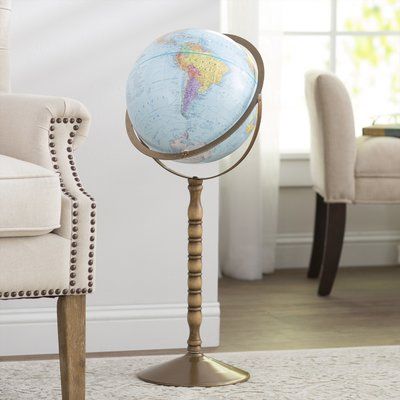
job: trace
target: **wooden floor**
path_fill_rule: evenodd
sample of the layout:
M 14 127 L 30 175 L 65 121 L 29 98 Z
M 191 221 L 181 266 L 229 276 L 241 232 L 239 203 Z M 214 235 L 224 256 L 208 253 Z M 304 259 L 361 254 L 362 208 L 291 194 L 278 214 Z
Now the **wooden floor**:
M 221 326 L 221 345 L 217 348 L 205 349 L 209 352 L 219 352 L 314 348 L 384 345 L 400 344 L 400 267 L 386 267 L 370 268 L 346 268 L 340 270 L 331 297 L 322 298 L 317 296 L 317 281 L 307 279 L 305 270 L 282 270 L 267 276 L 261 281 L 246 282 L 223 278 L 220 282 Z M 175 350 L 101 353 L 93 353 L 88 357 L 131 356 L 149 354 L 175 354 L 182 351 Z M 0 361 L 31 359 L 50 359 L 58 356 L 47 356 L 11 357 L 0 357 Z
M 377 268 L 348 268 L 340 270 L 331 296 L 323 298 L 316 296 L 317 281 L 305 279 L 305 271 L 299 270 L 279 271 L 272 275 L 266 277 L 261 281 L 247 282 L 223 279 L 220 285 L 221 317 L 221 345 L 218 351 L 239 351 L 285 349 L 317 348 L 400 344 L 400 267 L 395 267 Z

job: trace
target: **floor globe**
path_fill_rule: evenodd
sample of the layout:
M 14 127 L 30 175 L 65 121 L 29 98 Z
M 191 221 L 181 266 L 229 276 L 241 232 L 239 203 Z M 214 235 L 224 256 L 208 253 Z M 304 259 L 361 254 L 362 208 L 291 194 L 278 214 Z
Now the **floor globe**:
M 128 114 L 135 130 L 140 138 L 150 149 L 164 153 L 180 153 L 200 148 L 217 139 L 231 128 L 243 115 L 252 101 L 257 85 L 257 64 L 248 50 L 227 36 L 210 30 L 194 29 L 186 29 L 169 33 L 156 40 L 143 52 L 134 65 L 127 82 L 126 97 Z M 241 126 L 226 140 L 204 153 L 180 161 L 188 163 L 204 163 L 219 160 L 239 148 L 254 131 L 257 118 L 257 105 Z

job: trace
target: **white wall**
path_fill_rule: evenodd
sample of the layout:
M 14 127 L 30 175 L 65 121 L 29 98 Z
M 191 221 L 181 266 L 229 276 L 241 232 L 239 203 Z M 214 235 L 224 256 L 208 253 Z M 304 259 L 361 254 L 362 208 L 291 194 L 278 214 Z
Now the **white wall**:
M 277 253 L 277 268 L 285 268 L 304 267 L 308 266 L 311 249 L 315 204 L 315 195 L 311 187 L 311 180 L 308 156 L 285 156 L 281 161 L 281 173 L 280 180 L 281 184 L 279 202 Z M 392 265 L 398 264 L 398 245 L 400 241 L 400 205 L 352 205 L 347 208 L 347 220 L 345 240 L 341 261 L 341 266 L 369 266 Z
M 88 347 L 90 351 L 120 350 L 177 347 L 185 347 L 187 334 L 185 310 L 186 294 L 186 213 L 188 197 L 185 181 L 168 174 L 153 162 L 140 154 L 130 144 L 124 128 L 125 98 L 125 82 L 133 63 L 145 46 L 163 33 L 187 27 L 197 27 L 219 30 L 219 1 L 213 0 L 68 0 L 14 0 L 12 19 L 11 49 L 12 65 L 12 91 L 17 92 L 63 96 L 77 98 L 87 106 L 94 118 L 89 138 L 76 154 L 80 175 L 89 192 L 95 195 L 98 205 L 97 287 L 95 295 L 89 297 L 89 330 Z M 25 301 L 0 302 L 0 355 L 57 352 L 53 300 Z M 218 182 L 205 183 L 203 201 L 205 214 L 204 281 L 204 322 L 202 332 L 205 347 L 217 345 L 219 337 L 219 307 L 217 295 Z

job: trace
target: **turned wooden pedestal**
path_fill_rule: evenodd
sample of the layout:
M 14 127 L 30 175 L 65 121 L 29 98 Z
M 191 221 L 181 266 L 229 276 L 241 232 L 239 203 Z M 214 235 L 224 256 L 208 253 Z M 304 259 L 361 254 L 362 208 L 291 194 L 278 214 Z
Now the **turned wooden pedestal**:
M 175 386 L 196 386 L 209 387 L 227 385 L 242 382 L 248 380 L 250 375 L 246 372 L 239 369 L 203 355 L 201 347 L 200 327 L 202 320 L 202 225 L 203 210 L 201 203 L 202 179 L 188 178 L 189 185 L 190 201 L 188 211 L 188 313 L 187 317 L 189 328 L 189 333 L 187 353 L 181 357 L 148 369 L 138 374 L 139 378 L 145 381 L 162 385 Z

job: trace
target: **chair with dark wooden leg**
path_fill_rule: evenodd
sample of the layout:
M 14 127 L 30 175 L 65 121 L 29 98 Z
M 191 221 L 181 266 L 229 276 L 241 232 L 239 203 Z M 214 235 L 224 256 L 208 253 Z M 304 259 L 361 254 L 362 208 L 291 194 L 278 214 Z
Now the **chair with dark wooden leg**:
M 400 139 L 388 137 L 371 137 L 363 136 L 356 138 L 351 100 L 343 83 L 333 74 L 322 71 L 311 71 L 306 74 L 305 81 L 306 97 L 310 120 L 311 134 L 311 146 L 310 161 L 313 186 L 316 193 L 316 206 L 313 244 L 308 274 L 308 278 L 320 278 L 318 295 L 325 296 L 330 294 L 337 274 L 342 250 L 346 219 L 346 204 L 400 204 Z
M 321 296 L 329 295 L 332 289 L 339 265 L 345 230 L 346 208 L 346 204 L 342 203 L 333 204 L 329 203 L 327 206 L 327 216 L 325 225 L 324 243 L 325 242 L 323 255 L 322 268 L 322 273 L 318 293 Z
M 85 400 L 85 307 L 86 295 L 94 291 L 95 243 L 95 223 L 96 207 L 94 200 L 82 186 L 74 159 L 74 151 L 87 137 L 89 126 L 89 114 L 81 103 L 71 99 L 54 97 L 13 94 L 9 92 L 7 31 L 11 0 L 0 0 L 0 200 L 0 300 L 33 299 L 43 297 L 58 298 L 58 324 L 62 393 L 62 400 Z M 13 392 L 12 396 L 20 397 Z
M 319 278 L 320 272 L 322 266 L 325 243 L 325 234 L 327 215 L 327 207 L 324 201 L 322 196 L 317 193 L 316 196 L 315 219 L 314 224 L 314 232 L 312 250 L 308 272 L 307 276 L 312 279 L 315 278 Z
M 346 204 L 355 201 L 355 180 L 354 171 L 356 159 L 356 143 L 352 108 L 350 99 L 345 88 L 338 78 L 328 73 L 317 71 L 313 71 L 306 74 L 306 96 L 310 119 L 311 133 L 311 172 L 314 188 L 316 192 L 316 205 L 313 244 L 308 273 L 309 278 L 320 278 L 319 295 L 324 296 L 329 295 L 333 286 L 339 264 L 342 249 L 346 214 Z
M 330 295 L 339 265 L 345 231 L 346 209 L 346 204 L 342 203 L 325 203 L 324 199 L 317 192 L 316 197 L 316 208 L 314 226 L 314 233 L 311 257 L 307 276 L 312 279 L 319 277 L 322 268 L 322 274 L 318 294 L 322 296 Z

